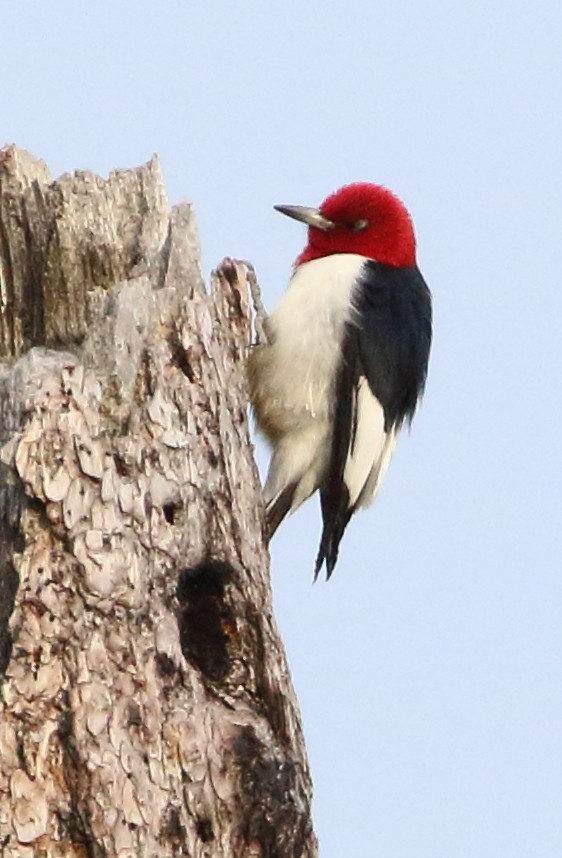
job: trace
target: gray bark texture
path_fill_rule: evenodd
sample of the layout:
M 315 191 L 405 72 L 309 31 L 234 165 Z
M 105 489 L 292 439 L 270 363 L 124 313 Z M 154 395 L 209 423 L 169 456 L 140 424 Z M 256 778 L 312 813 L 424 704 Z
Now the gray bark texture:
M 190 205 L 168 206 L 157 159 L 135 170 L 116 171 L 106 180 L 82 171 L 52 181 L 45 165 L 25 152 L 9 146 L 0 152 L 0 850 L 1 858 L 135 856 L 309 857 L 318 854 L 310 816 L 311 789 L 299 715 L 282 645 L 272 613 L 267 550 L 263 542 L 261 492 L 248 433 L 244 361 L 251 337 L 248 267 L 226 259 L 213 274 L 209 292 L 202 279 L 195 221 Z

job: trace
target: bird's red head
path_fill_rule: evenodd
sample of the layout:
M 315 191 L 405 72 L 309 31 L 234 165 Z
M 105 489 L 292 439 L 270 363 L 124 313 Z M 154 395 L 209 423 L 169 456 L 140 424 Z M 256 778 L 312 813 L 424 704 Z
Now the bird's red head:
M 413 225 L 407 209 L 393 193 L 384 187 L 361 182 L 344 186 L 325 199 L 318 210 L 295 206 L 278 206 L 278 210 L 308 224 L 308 243 L 296 261 L 297 265 L 332 254 L 351 253 L 358 254 L 395 267 L 415 265 L 416 249 Z

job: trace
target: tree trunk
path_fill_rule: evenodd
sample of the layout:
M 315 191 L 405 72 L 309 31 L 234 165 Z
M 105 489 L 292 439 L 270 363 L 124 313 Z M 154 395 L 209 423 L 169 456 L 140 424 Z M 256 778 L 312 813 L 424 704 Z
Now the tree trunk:
M 263 543 L 261 493 L 248 433 L 243 362 L 251 337 L 247 267 L 227 259 L 213 275 L 210 295 L 202 282 L 196 226 L 190 205 L 169 208 L 156 159 L 135 170 L 114 172 L 107 181 L 84 171 L 51 182 L 45 164 L 12 146 L 0 151 L 0 856 L 316 856 L 310 816 L 310 783 L 298 709 L 272 610 L 267 553 Z

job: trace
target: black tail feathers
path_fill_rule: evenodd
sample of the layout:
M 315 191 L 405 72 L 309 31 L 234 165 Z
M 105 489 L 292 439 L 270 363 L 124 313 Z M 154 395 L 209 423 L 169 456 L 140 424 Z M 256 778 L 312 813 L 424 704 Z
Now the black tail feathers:
M 347 502 L 342 503 L 343 498 L 339 497 L 339 501 L 335 506 L 331 503 L 327 493 L 321 491 L 321 503 L 323 522 L 323 528 L 318 555 L 315 563 L 314 580 L 315 582 L 325 561 L 326 568 L 326 580 L 329 580 L 333 572 L 338 558 L 340 542 L 354 510 L 347 507 Z
M 323 529 L 319 549 L 314 568 L 314 581 L 316 581 L 324 562 L 326 567 L 326 580 L 329 580 L 334 570 L 338 557 L 340 541 L 354 511 L 347 506 L 349 498 L 346 487 L 335 502 L 330 500 L 327 492 L 321 492 L 321 503 L 323 522 Z M 266 507 L 266 538 L 269 542 L 283 520 L 290 511 L 298 482 L 294 482 L 286 486 Z

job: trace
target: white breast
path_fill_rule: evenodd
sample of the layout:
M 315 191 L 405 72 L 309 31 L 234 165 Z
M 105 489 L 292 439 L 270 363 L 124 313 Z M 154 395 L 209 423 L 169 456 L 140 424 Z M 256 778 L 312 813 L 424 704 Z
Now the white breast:
M 269 319 L 274 336 L 271 366 L 275 368 L 269 380 L 272 395 L 289 410 L 293 421 L 312 416 L 320 420 L 328 418 L 327 409 L 340 355 L 344 323 L 350 319 L 352 308 L 352 292 L 365 260 L 357 254 L 338 254 L 304 263 L 297 268 L 283 297 Z

